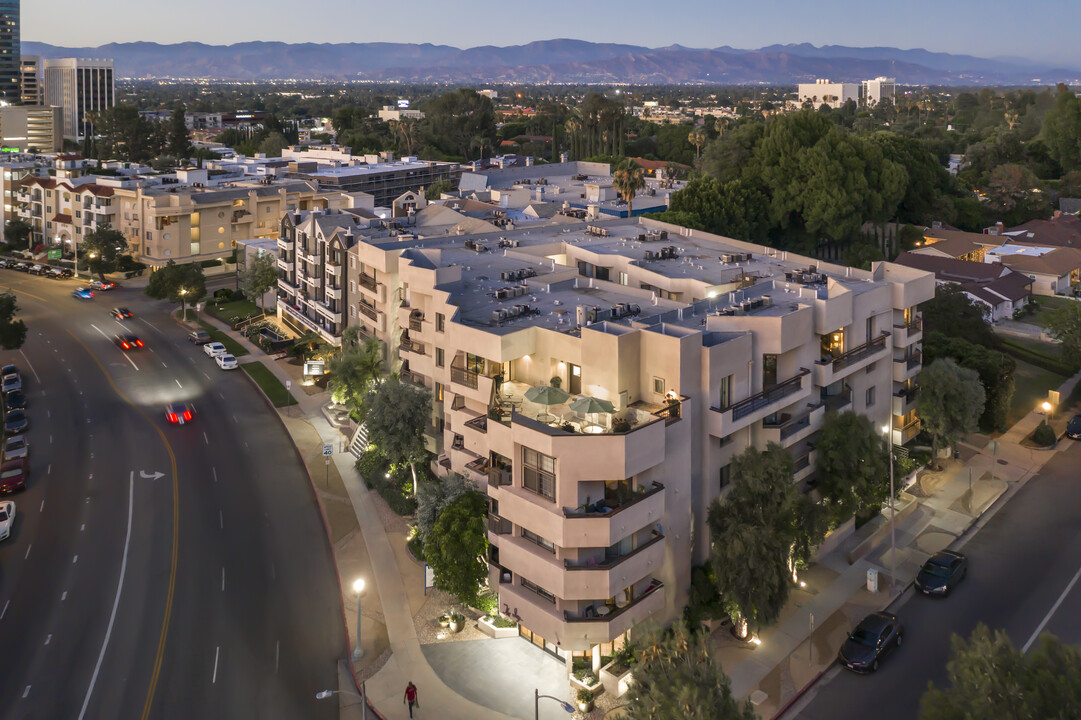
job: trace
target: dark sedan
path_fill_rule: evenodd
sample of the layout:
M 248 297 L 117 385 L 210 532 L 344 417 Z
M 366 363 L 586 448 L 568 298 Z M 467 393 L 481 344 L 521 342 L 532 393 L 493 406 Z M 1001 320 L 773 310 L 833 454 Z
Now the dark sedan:
M 1066 437 L 1073 439 L 1081 439 L 1081 415 L 1074 415 L 1069 421 L 1066 427 L 1065 433 Z
M 137 336 L 129 334 L 118 334 L 114 336 L 114 343 L 120 348 L 124 350 L 132 350 L 144 347 L 144 343 Z
M 7 410 L 21 409 L 25 410 L 27 406 L 27 403 L 25 395 L 21 390 L 14 390 L 7 393 L 4 398 L 4 405 Z
M 28 428 L 28 419 L 24 410 L 17 409 L 7 412 L 4 425 L 5 433 L 9 435 L 13 435 L 25 432 Z
M 918 590 L 928 595 L 945 597 L 949 595 L 956 586 L 967 575 L 967 559 L 965 555 L 951 550 L 943 550 L 936 553 L 929 558 L 921 568 L 915 580 L 915 585 Z
M 839 662 L 845 667 L 857 673 L 869 673 L 877 670 L 882 659 L 894 649 L 902 644 L 903 636 L 903 627 L 898 618 L 890 613 L 878 612 L 869 615 L 862 620 L 841 647 L 838 653 Z

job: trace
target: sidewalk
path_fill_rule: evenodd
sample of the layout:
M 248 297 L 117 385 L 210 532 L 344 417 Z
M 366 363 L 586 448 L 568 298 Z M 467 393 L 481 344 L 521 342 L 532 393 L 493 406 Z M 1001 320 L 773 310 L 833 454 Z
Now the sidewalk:
M 414 681 L 420 692 L 421 712 L 413 711 L 417 718 L 469 718 L 477 720 L 510 720 L 510 716 L 483 707 L 457 694 L 439 678 L 422 651 L 413 617 L 415 601 L 407 590 L 377 503 L 377 496 L 366 488 L 354 466 L 355 459 L 346 448 L 347 439 L 321 412 L 330 394 L 307 395 L 277 361 L 214 317 L 203 314 L 202 319 L 237 339 L 251 353 L 243 361 L 261 361 L 283 384 L 293 380 L 292 394 L 298 404 L 279 410 L 292 435 L 291 419 L 302 419 L 312 427 L 322 442 L 333 446 L 332 466 L 338 475 L 354 511 L 366 553 L 366 589 L 362 600 L 365 620 L 362 627 L 362 644 L 366 654 L 353 670 L 362 678 L 367 678 L 365 687 L 370 703 L 384 720 L 407 720 L 408 710 L 401 700 L 407 682 Z M 374 601 L 378 603 L 386 637 L 389 641 L 389 658 L 380 648 L 370 647 L 369 610 Z M 347 626 L 355 627 L 356 599 L 349 589 L 353 577 L 344 575 L 341 579 Z M 356 699 L 343 694 L 340 698 L 343 709 Z M 312 475 L 315 487 L 320 485 L 320 467 Z M 356 643 L 351 635 L 350 648 Z M 342 687 L 343 692 L 355 689 Z
M 960 459 L 944 460 L 942 471 L 922 470 L 917 481 L 895 505 L 896 551 L 891 553 L 888 512 L 868 523 L 822 557 L 802 575 L 808 587 L 795 590 L 778 623 L 761 633 L 758 647 L 734 640 L 726 628 L 712 634 L 720 662 L 731 679 L 734 695 L 750 698 L 761 718 L 778 718 L 832 665 L 837 651 L 852 627 L 867 613 L 887 608 L 909 587 L 923 562 L 933 553 L 949 546 L 968 532 L 1000 498 L 1028 481 L 1063 445 L 1047 449 L 1031 449 L 1021 444 L 1045 417 L 1035 410 L 1015 424 L 992 445 L 985 436 L 974 436 L 978 444 L 959 443 Z M 1064 406 L 1051 422 L 1060 436 L 1069 416 Z M 1081 372 L 1058 388 L 1064 401 L 1081 378 Z M 878 593 L 867 590 L 867 570 L 878 571 Z

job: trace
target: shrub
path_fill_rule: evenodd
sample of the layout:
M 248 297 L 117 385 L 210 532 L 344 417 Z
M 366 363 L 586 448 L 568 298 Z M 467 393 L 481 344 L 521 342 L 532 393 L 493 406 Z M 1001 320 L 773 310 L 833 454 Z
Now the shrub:
M 594 694 L 591 690 L 583 689 L 577 690 L 576 699 L 580 703 L 588 703 L 594 701 Z
M 486 592 L 478 597 L 477 601 L 474 607 L 482 612 L 490 618 L 496 617 L 498 613 L 498 597 L 488 592 Z
M 612 428 L 615 433 L 625 433 L 630 431 L 631 427 L 630 422 L 623 418 L 615 419 L 612 424 Z
M 227 288 L 222 288 L 215 291 L 213 295 L 214 300 L 220 303 L 232 302 L 234 298 L 234 290 Z
M 424 562 L 423 542 L 418 534 L 414 534 L 407 542 L 407 547 L 414 558 L 420 562 Z
M 221 259 L 214 259 L 212 260 L 204 260 L 200 262 L 200 266 L 204 268 L 214 267 L 218 267 L 222 265 Z
M 1057 438 L 1055 432 L 1044 419 L 1037 427 L 1031 435 L 1031 439 L 1033 443 L 1046 447 L 1054 444 Z

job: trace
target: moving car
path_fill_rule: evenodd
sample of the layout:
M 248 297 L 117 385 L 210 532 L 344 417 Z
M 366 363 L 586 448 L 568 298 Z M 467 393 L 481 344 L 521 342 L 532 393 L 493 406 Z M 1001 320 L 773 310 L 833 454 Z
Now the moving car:
M 845 667 L 857 673 L 867 673 L 877 671 L 881 660 L 894 649 L 902 645 L 903 635 L 903 626 L 896 616 L 886 612 L 875 612 L 865 617 L 842 645 L 838 653 L 838 660 Z
M 7 435 L 14 435 L 25 432 L 28 428 L 28 420 L 25 410 L 19 409 L 14 409 L 7 412 L 4 419 L 4 430 Z
M 182 425 L 192 421 L 194 415 L 194 411 L 192 407 L 184 403 L 174 403 L 166 406 L 165 411 L 167 421 L 172 424 L 178 424 Z
M 1066 437 L 1073 439 L 1081 439 L 1081 415 L 1074 415 L 1069 421 L 1066 427 L 1065 433 Z
M 116 334 L 113 339 L 116 345 L 123 350 L 132 350 L 142 348 L 144 347 L 144 343 L 137 336 L 130 334 Z
M 133 313 L 126 308 L 113 308 L 111 311 L 111 315 L 118 320 L 124 320 L 129 319 L 134 317 Z
M 5 394 L 12 391 L 22 389 L 22 384 L 21 375 L 17 372 L 13 374 L 3 376 L 2 380 L 0 380 L 0 390 Z
M 78 299 L 82 299 L 86 300 L 94 298 L 94 293 L 86 287 L 79 287 L 72 291 L 72 296 Z
M 946 597 L 967 574 L 967 557 L 961 553 L 949 550 L 943 550 L 933 554 L 922 566 L 916 578 L 915 583 L 916 588 L 927 595 Z
M 28 457 L 28 442 L 23 434 L 18 436 L 10 437 L 5 440 L 3 452 L 3 462 L 17 458 L 24 458 Z
M 14 501 L 2 501 L 0 504 L 0 540 L 7 539 L 10 535 L 14 523 L 16 512 L 16 507 Z
M 215 359 L 220 369 L 225 370 L 232 370 L 238 368 L 238 363 L 233 355 L 227 353 L 216 356 Z
M 26 409 L 27 405 L 27 401 L 25 395 L 22 390 L 13 390 L 5 395 L 4 400 L 4 405 L 7 410 L 18 409 Z
M 199 330 L 194 330 L 187 335 L 188 341 L 200 345 L 204 345 L 210 342 L 211 338 L 210 334 L 206 330 L 198 329 Z
M 207 356 L 214 358 L 220 355 L 228 353 L 226 348 L 221 342 L 211 342 L 203 345 L 203 349 Z
M 0 467 L 0 494 L 8 494 L 16 491 L 25 489 L 29 469 L 26 458 L 18 458 L 3 463 Z
M 107 291 L 115 288 L 116 284 L 110 281 L 95 280 L 90 283 L 90 288 L 93 290 Z

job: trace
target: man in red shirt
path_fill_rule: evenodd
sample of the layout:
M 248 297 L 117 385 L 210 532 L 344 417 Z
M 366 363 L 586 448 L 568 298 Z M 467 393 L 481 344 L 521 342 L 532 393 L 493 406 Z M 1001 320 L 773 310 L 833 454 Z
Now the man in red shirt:
M 410 681 L 407 686 L 404 694 L 403 703 L 408 703 L 410 718 L 413 718 L 413 710 L 414 706 L 419 707 L 417 687 Z

